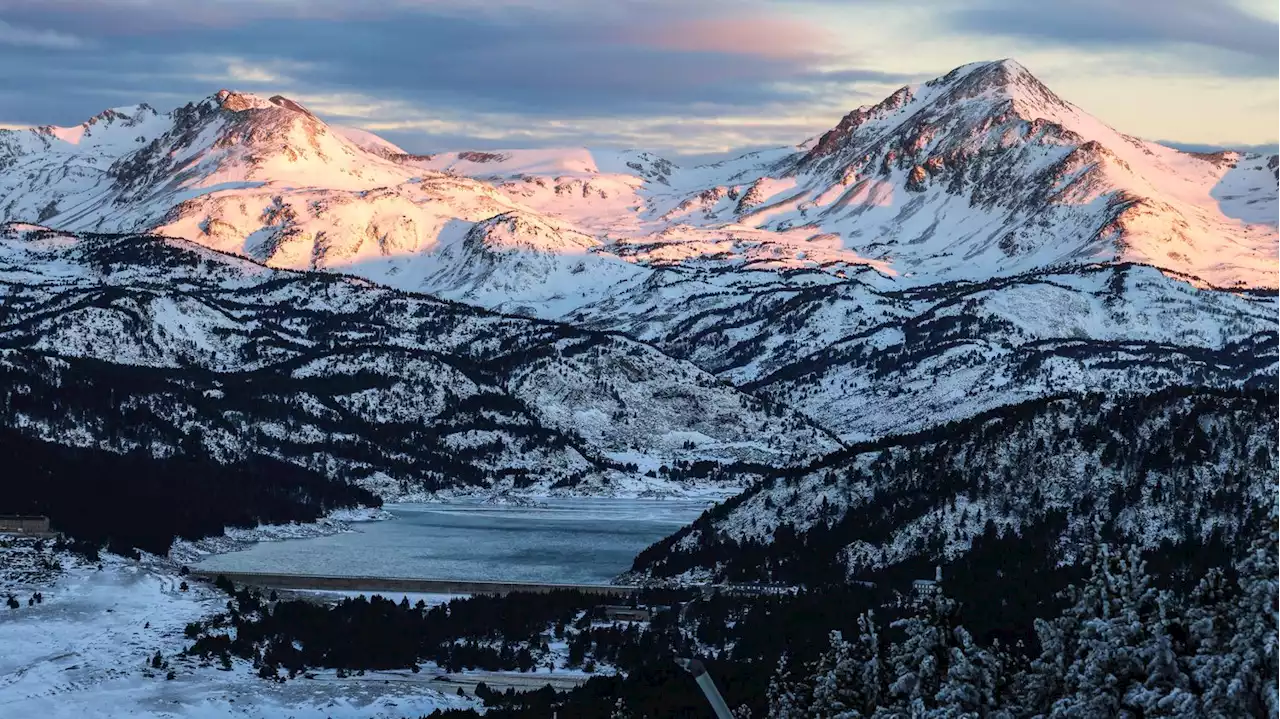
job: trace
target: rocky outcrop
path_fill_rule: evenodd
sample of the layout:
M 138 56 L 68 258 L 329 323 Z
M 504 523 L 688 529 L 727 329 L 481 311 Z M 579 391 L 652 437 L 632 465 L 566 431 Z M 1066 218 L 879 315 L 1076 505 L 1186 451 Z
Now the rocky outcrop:
M 801 167 L 809 165 L 818 159 L 834 153 L 846 146 L 855 132 L 869 121 L 882 118 L 898 110 L 907 104 L 913 97 L 911 88 L 904 86 L 876 105 L 856 109 L 848 114 L 831 130 L 823 134 L 815 145 L 800 162 Z
M 506 155 L 499 153 L 471 151 L 458 152 L 458 159 L 475 163 L 481 163 L 500 162 L 507 159 Z
M 739 215 L 745 214 L 760 204 L 764 201 L 764 194 L 762 188 L 763 180 L 758 180 L 739 198 L 735 211 Z
M 908 191 L 915 192 L 923 192 L 926 188 L 926 183 L 929 175 L 923 165 L 917 165 L 911 169 L 908 175 L 905 186 Z

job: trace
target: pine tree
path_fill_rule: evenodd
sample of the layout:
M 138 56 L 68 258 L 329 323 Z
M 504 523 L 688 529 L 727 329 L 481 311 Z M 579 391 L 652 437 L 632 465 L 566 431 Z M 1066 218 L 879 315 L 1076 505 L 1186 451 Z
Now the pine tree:
M 980 648 L 962 626 L 952 629 L 952 645 L 950 649 L 945 676 L 935 697 L 935 708 L 930 715 L 940 719 L 958 717 L 1013 717 L 1013 713 L 1004 707 L 1007 698 L 1003 696 L 1007 661 L 998 645 L 988 649 Z
M 859 638 L 854 648 L 857 665 L 857 681 L 854 689 L 857 695 L 856 704 L 865 715 L 871 715 L 879 705 L 885 694 L 887 674 L 882 655 L 879 629 L 873 611 L 869 610 L 858 618 Z
M 767 692 L 767 698 L 769 710 L 768 716 L 774 719 L 805 719 L 809 693 L 801 683 L 795 681 L 788 666 L 789 658 L 785 652 L 779 659 L 774 675 L 771 680 Z
M 1151 715 L 1186 716 L 1177 712 L 1194 712 L 1194 697 L 1187 694 L 1191 683 L 1177 661 L 1168 631 L 1177 609 L 1168 595 L 1152 587 L 1136 547 L 1125 553 L 1112 553 L 1106 544 L 1096 540 L 1086 559 L 1092 574 L 1084 584 L 1068 591 L 1073 604 L 1052 622 L 1036 622 L 1043 654 L 1032 665 L 1024 696 L 1029 711 L 1056 716 L 1147 716 Z
M 1131 687 L 1126 698 L 1126 705 L 1133 707 L 1141 707 L 1143 716 L 1168 716 L 1189 717 L 1198 716 L 1199 700 L 1192 687 L 1192 683 L 1177 655 L 1170 629 L 1172 625 L 1181 623 L 1180 618 L 1174 619 L 1175 610 L 1170 597 L 1162 596 L 1158 601 L 1157 613 L 1147 624 L 1147 632 L 1145 644 L 1139 648 L 1141 658 L 1145 663 L 1145 679 L 1142 684 Z
M 903 630 L 905 634 L 903 641 L 893 644 L 890 649 L 887 663 L 891 678 L 886 709 L 913 716 L 923 716 L 934 706 L 935 698 L 948 669 L 953 627 L 958 608 L 956 603 L 939 592 L 916 599 L 915 614 L 896 621 L 890 626 Z
M 1186 611 L 1187 651 L 1190 655 L 1186 660 L 1189 673 L 1201 690 L 1201 700 L 1205 709 L 1212 714 L 1229 714 L 1229 681 L 1222 656 L 1228 649 L 1235 620 L 1230 614 L 1235 587 L 1229 582 L 1221 568 L 1213 568 L 1200 581 L 1191 593 Z
M 1141 662 L 1132 650 L 1139 628 L 1128 621 L 1126 600 L 1133 600 L 1125 591 L 1132 588 L 1127 576 L 1130 568 L 1113 559 L 1106 544 L 1102 544 L 1097 557 L 1093 559 L 1091 580 L 1078 592 L 1075 604 L 1066 613 L 1075 632 L 1071 638 L 1072 651 L 1064 676 L 1064 693 L 1052 706 L 1052 715 L 1069 715 L 1120 716 L 1121 706 L 1130 679 L 1142 671 Z
M 1280 494 L 1276 494 L 1270 513 L 1239 568 L 1239 598 L 1235 605 L 1235 628 L 1230 644 L 1230 660 L 1234 665 L 1234 676 L 1230 683 L 1229 694 L 1235 705 L 1255 716 L 1280 716 Z
M 812 700 L 806 715 L 815 719 L 833 719 L 858 716 L 856 709 L 857 698 L 856 693 L 857 671 L 852 645 L 844 640 L 840 631 L 832 631 L 829 636 L 829 647 L 816 662 L 812 676 Z

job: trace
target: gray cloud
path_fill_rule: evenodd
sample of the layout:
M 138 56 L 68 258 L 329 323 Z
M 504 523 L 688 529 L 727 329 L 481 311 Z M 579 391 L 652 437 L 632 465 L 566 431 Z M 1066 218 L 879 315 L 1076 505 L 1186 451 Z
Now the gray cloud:
M 960 31 L 1022 38 L 1065 45 L 1115 48 L 1120 44 L 1149 46 L 1186 44 L 1203 46 L 1228 53 L 1183 60 L 1211 65 L 1208 69 L 1225 74 L 1256 76 L 1276 75 L 1280 27 L 1276 22 L 1250 15 L 1229 0 L 1047 0 L 1041 3 L 1022 0 L 979 0 L 965 5 L 948 5 L 942 21 Z
M 665 147 L 708 152 L 730 141 L 753 145 L 801 141 L 857 104 L 875 101 L 899 85 L 927 78 L 852 65 L 821 25 L 769 14 L 766 0 L 610 0 L 493 0 L 480 4 L 463 0 L 206 0 L 196 3 L 167 0 L 0 0 L 0 124 L 74 124 L 107 107 L 143 102 L 171 108 L 224 87 L 327 99 L 320 112 L 347 124 L 366 125 L 376 117 L 397 141 L 416 151 L 468 145 L 593 143 L 612 146 L 666 137 Z M 1213 49 L 1185 55 L 1190 66 L 1209 54 L 1232 74 L 1275 74 L 1275 23 L 1250 17 L 1222 0 L 971 0 L 912 0 L 934 9 L 937 22 L 963 32 L 1017 37 L 1066 45 L 1139 46 L 1193 42 Z
M 544 22 L 534 15 L 519 24 L 470 18 L 412 15 L 390 19 L 336 22 L 307 19 L 256 23 L 234 29 L 195 27 L 178 34 L 152 34 L 113 40 L 112 45 L 157 58 L 187 52 L 193 48 L 212 48 L 219 54 L 261 63 L 284 59 L 312 68 L 297 79 L 309 91 L 346 90 L 424 103 L 466 104 L 472 110 L 587 114 L 652 113 L 690 104 L 741 107 L 799 97 L 775 86 L 787 82 L 802 83 L 811 72 L 803 59 L 655 48 L 611 42 L 604 28 L 585 23 Z
M 504 0 L 501 12 L 463 12 L 454 0 L 399 0 L 359 6 L 348 2 L 283 0 L 215 0 L 197 4 L 134 0 L 0 0 L 7 19 L 65 37 L 84 36 L 92 43 L 62 57 L 47 53 L 35 62 L 27 50 L 0 45 L 0 122 L 72 124 L 105 107 L 142 101 L 165 107 L 207 95 L 224 85 L 252 91 L 373 97 L 393 103 L 402 117 L 492 115 L 537 125 L 558 118 L 702 118 L 770 112 L 857 95 L 862 87 L 901 84 L 909 76 L 870 69 L 834 69 L 822 31 L 795 20 L 780 24 L 748 5 L 725 6 L 723 0 L 692 4 L 653 0 L 577 5 L 578 12 L 546 11 L 531 0 Z M 833 123 L 844 108 L 831 110 Z M 349 117 L 366 120 L 354 109 Z
M 1274 143 L 1263 144 L 1225 143 L 1192 143 L 1169 140 L 1156 140 L 1160 144 L 1187 152 L 1219 152 L 1225 150 L 1234 150 L 1239 152 L 1265 154 L 1275 154 L 1280 153 L 1280 144 Z
M 51 30 L 33 29 L 12 24 L 0 19 L 0 44 L 24 48 L 37 48 L 53 50 L 67 50 L 83 47 L 86 43 L 81 38 L 68 34 Z

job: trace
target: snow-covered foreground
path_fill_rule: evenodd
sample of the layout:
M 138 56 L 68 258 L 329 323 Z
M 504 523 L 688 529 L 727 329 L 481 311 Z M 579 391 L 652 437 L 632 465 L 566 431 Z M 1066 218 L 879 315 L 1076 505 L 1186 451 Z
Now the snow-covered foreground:
M 193 581 L 188 591 L 180 590 L 182 580 L 169 563 L 145 556 L 141 562 L 104 555 L 101 569 L 60 553 L 62 571 L 40 570 L 38 557 L 27 542 L 15 547 L 0 547 L 0 592 L 16 596 L 21 606 L 0 611 L 0 717 L 54 719 L 58 717 L 112 717 L 183 718 L 232 717 L 359 718 L 420 716 L 440 707 L 467 707 L 471 701 L 427 688 L 430 674 L 380 673 L 337 680 L 330 671 L 278 684 L 258 679 L 248 665 L 238 661 L 229 672 L 197 659 L 179 656 L 187 641 L 183 635 L 185 625 L 225 609 L 226 595 Z M 159 651 L 168 668 L 151 669 L 150 662 Z M 43 601 L 28 607 L 28 597 L 40 591 Z

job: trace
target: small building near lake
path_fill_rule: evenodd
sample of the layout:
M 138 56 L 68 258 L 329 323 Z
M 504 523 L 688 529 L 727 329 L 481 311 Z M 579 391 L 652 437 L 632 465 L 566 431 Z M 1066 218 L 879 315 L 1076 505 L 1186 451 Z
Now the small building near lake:
M 47 535 L 51 534 L 50 521 L 47 516 L 39 515 L 0 515 L 0 534 Z
M 651 612 L 648 608 L 623 606 L 605 605 L 603 608 L 607 620 L 638 621 L 649 621 L 651 617 Z

